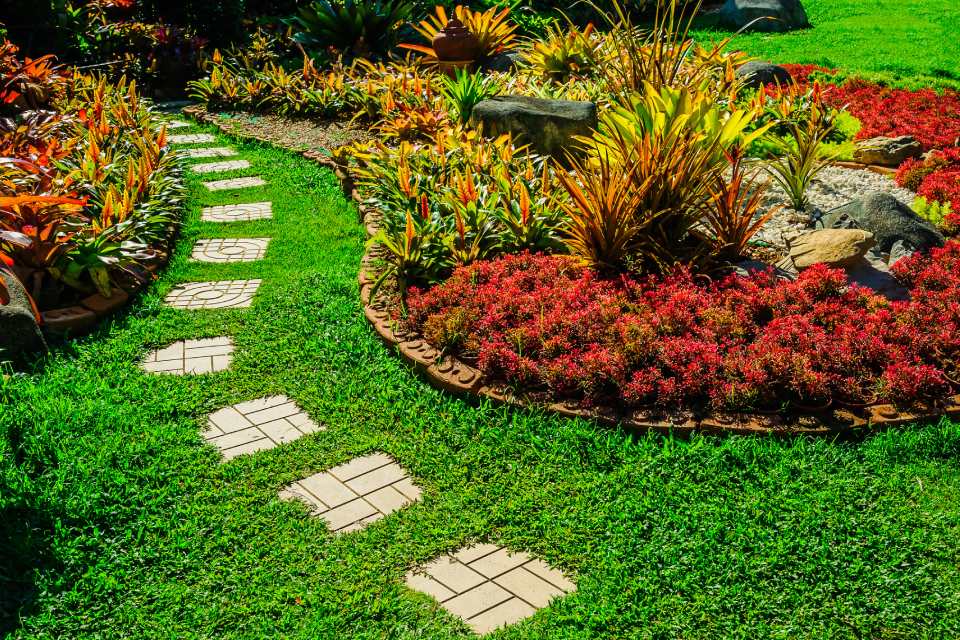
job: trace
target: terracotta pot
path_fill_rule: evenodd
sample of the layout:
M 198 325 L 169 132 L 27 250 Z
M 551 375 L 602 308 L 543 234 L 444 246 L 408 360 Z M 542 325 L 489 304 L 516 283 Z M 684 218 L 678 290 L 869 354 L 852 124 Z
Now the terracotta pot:
M 472 34 L 458 18 L 452 17 L 443 29 L 439 31 L 433 39 L 432 44 L 436 56 L 439 61 L 472 61 L 478 58 L 481 53 L 480 44 L 476 37 Z

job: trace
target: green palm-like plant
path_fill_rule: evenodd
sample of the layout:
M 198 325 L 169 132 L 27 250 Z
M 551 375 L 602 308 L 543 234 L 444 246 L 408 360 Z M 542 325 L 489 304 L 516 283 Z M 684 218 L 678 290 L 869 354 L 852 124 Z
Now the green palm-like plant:
M 294 30 L 293 40 L 314 51 L 332 47 L 349 58 L 361 56 L 386 54 L 395 42 L 397 25 L 409 19 L 414 5 L 410 0 L 317 0 L 301 9 L 288 23 Z
M 461 124 L 467 124 L 472 114 L 474 107 L 482 101 L 498 93 L 500 88 L 499 83 L 494 77 L 457 69 L 454 78 L 444 76 L 442 92 L 450 109 Z
M 834 157 L 822 155 L 820 148 L 831 131 L 819 128 L 811 122 L 805 126 L 797 125 L 791 127 L 792 135 L 785 137 L 773 138 L 783 155 L 767 163 L 767 170 L 775 181 L 786 193 L 791 207 L 797 211 L 804 211 L 809 205 L 807 191 L 814 178 L 829 165 Z

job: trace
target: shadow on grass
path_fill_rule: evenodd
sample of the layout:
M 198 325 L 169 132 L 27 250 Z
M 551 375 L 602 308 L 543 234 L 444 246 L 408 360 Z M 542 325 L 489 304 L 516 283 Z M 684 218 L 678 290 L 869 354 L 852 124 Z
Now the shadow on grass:
M 35 580 L 38 573 L 57 569 L 59 564 L 51 552 L 51 540 L 54 524 L 48 515 L 30 507 L 11 506 L 0 509 L 0 638 L 18 628 L 21 617 L 29 615 L 34 611 L 39 590 Z

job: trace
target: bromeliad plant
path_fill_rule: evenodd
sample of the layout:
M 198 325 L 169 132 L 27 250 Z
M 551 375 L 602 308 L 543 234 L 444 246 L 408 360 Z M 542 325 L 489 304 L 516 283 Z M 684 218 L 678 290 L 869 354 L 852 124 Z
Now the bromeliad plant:
M 807 191 L 814 177 L 830 164 L 834 156 L 825 156 L 822 151 L 823 145 L 828 142 L 836 126 L 836 111 L 823 104 L 819 87 L 816 83 L 810 92 L 802 92 L 798 89 L 782 92 L 773 101 L 771 106 L 765 91 L 762 87 L 755 100 L 756 108 L 771 110 L 775 116 L 767 138 L 778 151 L 779 157 L 767 162 L 767 169 L 774 180 L 787 194 L 791 207 L 797 211 L 805 211 L 809 205 Z
M 630 243 L 638 248 L 633 257 L 635 268 L 663 272 L 678 263 L 693 264 L 701 261 L 712 253 L 710 242 L 692 232 L 699 223 L 717 180 L 728 165 L 727 154 L 731 149 L 748 145 L 766 133 L 768 126 L 748 131 L 756 115 L 755 110 L 726 108 L 716 103 L 716 96 L 704 90 L 663 86 L 658 89 L 648 82 L 642 93 L 631 96 L 601 116 L 596 136 L 585 141 L 594 167 L 619 167 L 630 179 L 630 192 L 642 194 L 638 204 L 631 205 L 632 229 L 642 230 L 643 238 L 634 238 Z M 579 178 L 585 182 L 590 166 L 580 165 Z M 603 263 L 599 255 L 584 255 L 590 262 Z M 610 224 L 602 228 L 619 229 L 621 224 Z
M 442 93 L 447 102 L 447 107 L 459 124 L 466 125 L 469 121 L 475 106 L 482 101 L 499 93 L 500 86 L 497 78 L 479 73 L 474 73 L 456 68 L 454 78 L 444 76 Z
M 4 157 L 0 186 L 0 255 L 24 278 L 30 292 L 44 304 L 58 302 L 49 295 L 51 281 L 58 281 L 82 294 L 97 292 L 109 298 L 117 284 L 129 284 L 144 277 L 143 262 L 155 255 L 154 249 L 165 243 L 176 220 L 183 189 L 174 155 L 167 148 L 165 131 L 138 95 L 135 83 L 77 76 L 61 88 L 53 104 L 58 113 L 26 112 L 0 122 L 0 156 Z
M 383 57 L 395 43 L 397 27 L 409 18 L 415 5 L 409 0 L 316 0 L 302 8 L 288 23 L 295 31 L 294 40 L 313 52 L 331 48 L 340 55 L 349 59 L 374 55 Z
M 524 56 L 524 62 L 535 75 L 554 82 L 566 82 L 571 79 L 592 75 L 607 57 L 603 38 L 596 33 L 594 25 L 590 23 L 582 30 L 571 23 L 566 28 L 551 24 L 543 38 L 532 39 L 529 43 L 529 49 Z

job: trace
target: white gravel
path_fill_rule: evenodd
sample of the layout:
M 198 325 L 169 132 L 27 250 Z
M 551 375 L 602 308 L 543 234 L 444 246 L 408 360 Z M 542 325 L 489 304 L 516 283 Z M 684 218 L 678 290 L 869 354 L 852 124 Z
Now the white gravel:
M 914 192 L 900 187 L 892 179 L 869 170 L 853 169 L 835 166 L 829 166 L 819 173 L 810 186 L 807 194 L 813 206 L 820 208 L 824 213 L 874 192 L 887 192 L 909 207 L 917 196 Z M 800 216 L 790 208 L 785 192 L 775 183 L 771 182 L 760 211 L 764 213 L 778 204 L 783 206 L 754 238 L 781 248 L 787 247 L 783 238 L 806 230 L 806 216 Z M 761 172 L 758 176 L 758 180 L 766 180 L 766 172 Z

